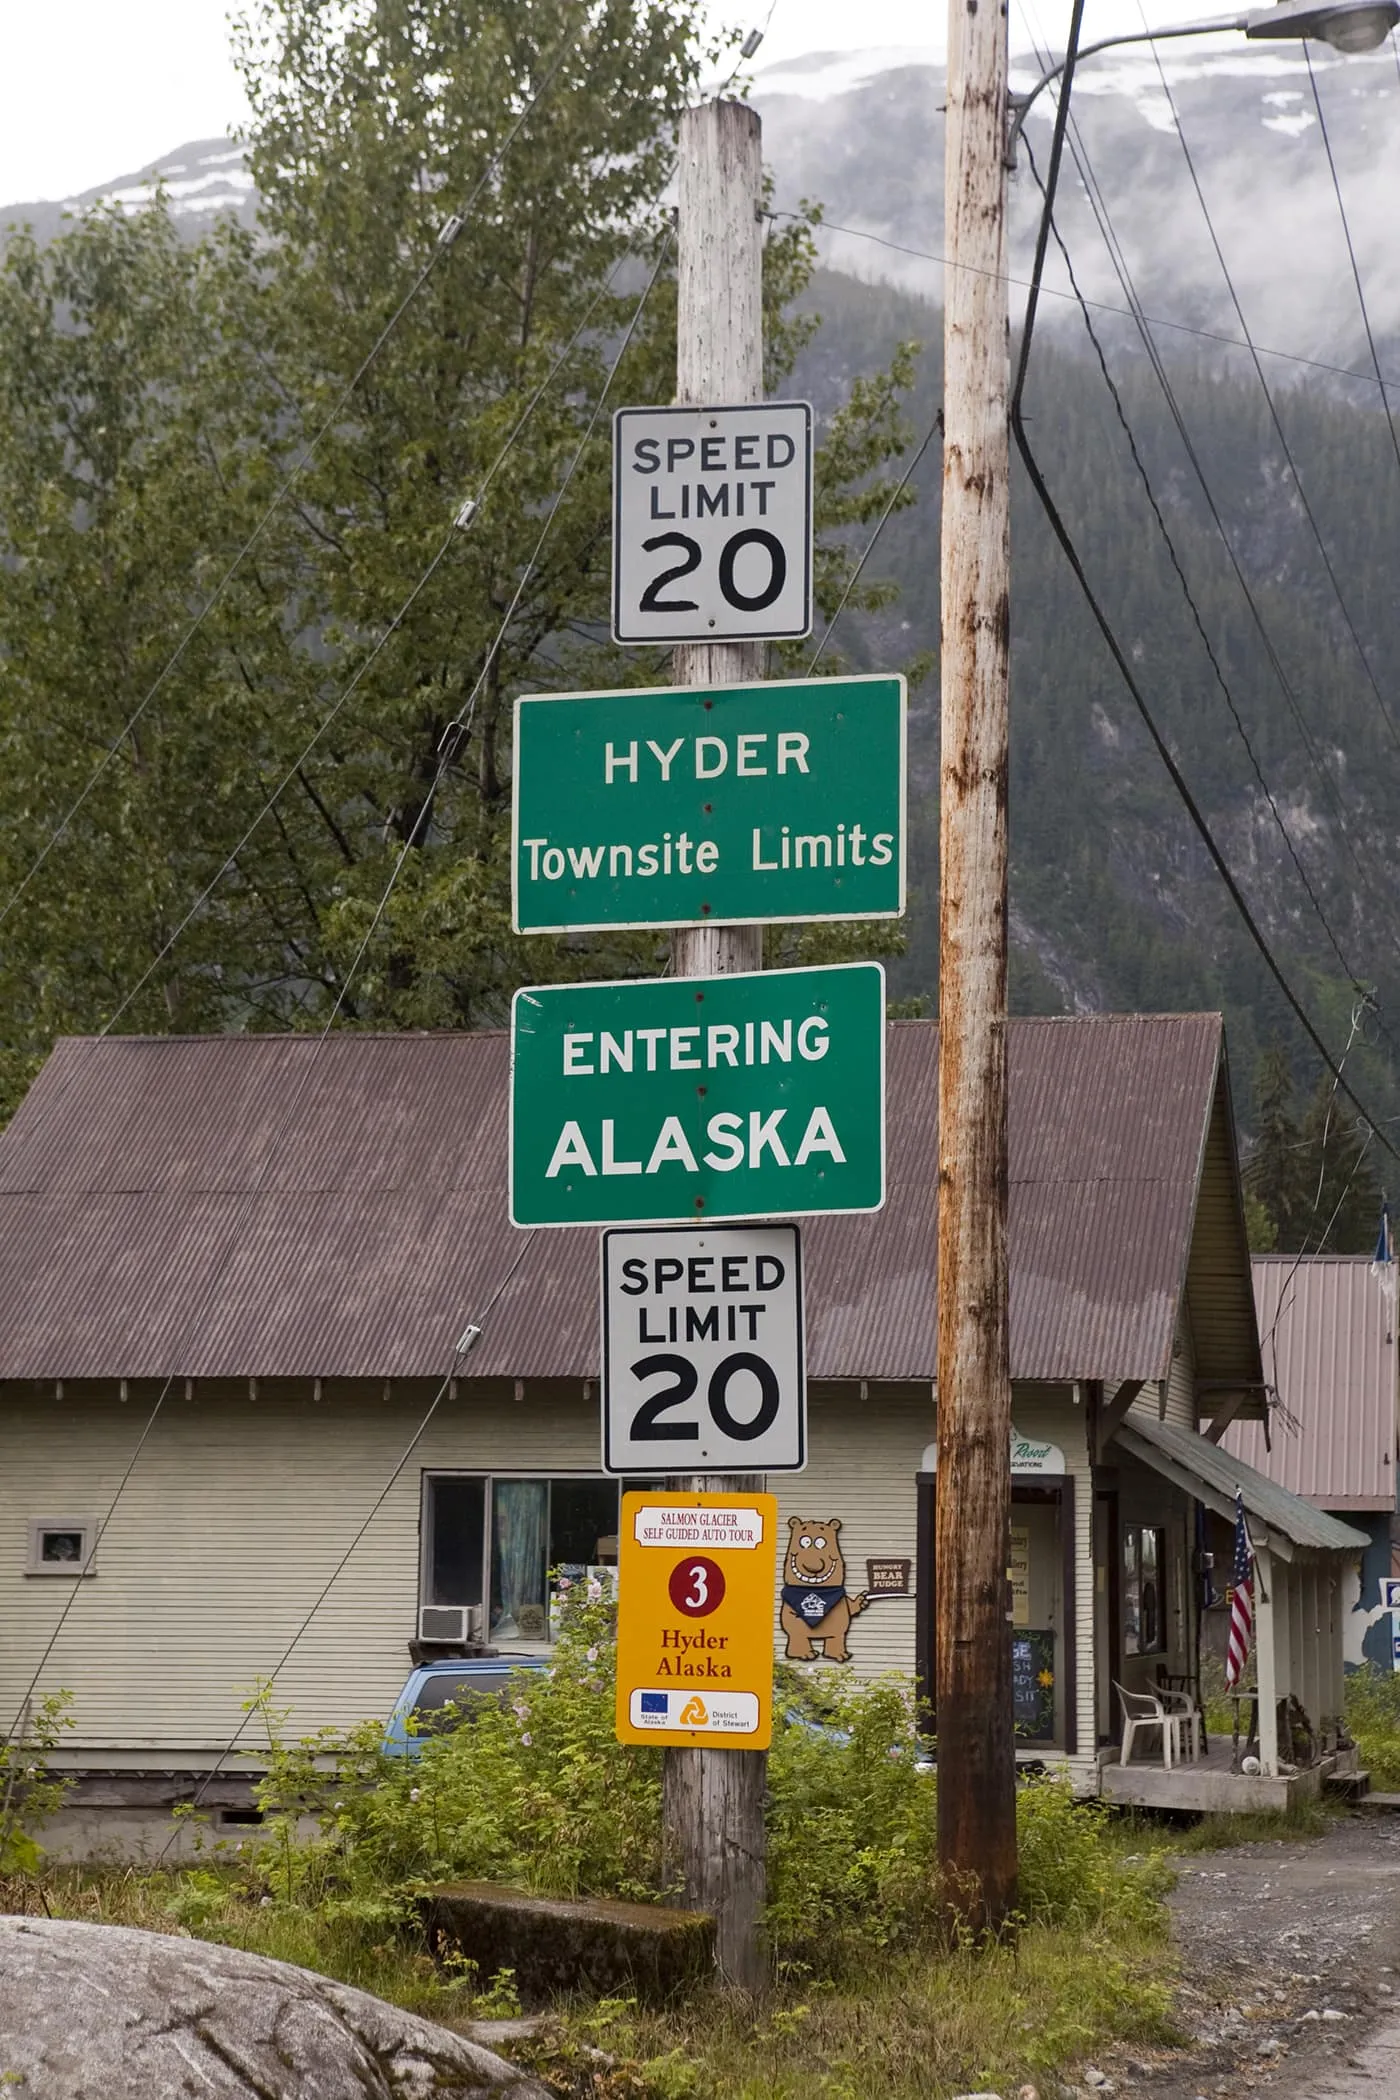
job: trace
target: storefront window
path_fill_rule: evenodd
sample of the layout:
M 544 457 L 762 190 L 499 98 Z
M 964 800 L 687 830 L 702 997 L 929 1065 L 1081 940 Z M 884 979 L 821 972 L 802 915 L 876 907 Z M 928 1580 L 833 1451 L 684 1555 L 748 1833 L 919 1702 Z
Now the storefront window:
M 1160 1527 L 1129 1527 L 1123 1533 L 1123 1572 L 1122 1587 L 1124 1652 L 1129 1655 L 1146 1655 L 1166 1652 L 1164 1593 L 1166 1566 L 1165 1531 Z
M 614 1568 L 618 1552 L 619 1482 L 603 1478 L 522 1478 L 431 1474 L 424 1477 L 424 1600 L 435 1604 L 484 1606 L 483 1631 L 491 1641 L 535 1643 L 549 1639 L 552 1578 L 579 1579 L 592 1570 Z

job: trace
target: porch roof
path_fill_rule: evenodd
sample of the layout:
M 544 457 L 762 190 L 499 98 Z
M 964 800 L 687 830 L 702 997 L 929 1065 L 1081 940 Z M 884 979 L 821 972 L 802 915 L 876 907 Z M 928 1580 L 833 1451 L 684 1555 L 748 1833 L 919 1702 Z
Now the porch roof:
M 509 1226 L 505 1204 L 508 1043 L 501 1033 L 378 1036 L 348 1031 L 328 1036 L 70 1039 L 60 1042 L 0 1140 L 0 1380 L 439 1378 L 467 1321 L 494 1307 L 463 1375 L 480 1378 L 583 1379 L 598 1375 L 597 1232 L 580 1228 L 525 1235 Z M 1013 1377 L 1038 1382 L 1151 1380 L 1167 1376 L 1183 1299 L 1189 1295 L 1198 1379 L 1255 1392 L 1262 1382 L 1218 1014 L 1014 1019 L 1009 1028 L 1011 1351 Z M 936 1366 L 936 1026 L 897 1021 L 888 1030 L 888 1204 L 878 1215 L 816 1218 L 805 1227 L 810 1377 L 931 1382 Z
M 1204 1436 L 1141 1413 L 1131 1413 L 1118 1427 L 1113 1441 L 1230 1522 L 1234 1522 L 1236 1490 L 1242 1495 L 1247 1514 L 1267 1528 L 1288 1559 L 1293 1547 L 1353 1555 L 1368 1549 L 1368 1535 L 1319 1510 Z

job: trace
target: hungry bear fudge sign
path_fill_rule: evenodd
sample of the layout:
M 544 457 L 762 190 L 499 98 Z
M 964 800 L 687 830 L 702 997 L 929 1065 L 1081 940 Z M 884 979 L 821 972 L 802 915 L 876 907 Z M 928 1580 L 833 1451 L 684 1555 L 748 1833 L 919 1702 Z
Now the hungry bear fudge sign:
M 776 1568 L 777 1498 L 767 1494 L 674 1496 L 653 1490 L 623 1494 L 619 1558 L 616 1735 L 622 1743 L 767 1749 L 771 1739 L 773 1658 L 772 1605 Z
M 602 1234 L 603 1396 L 603 1470 L 632 1477 L 671 1474 L 801 1471 L 806 1461 L 801 1250 L 798 1226 L 785 1225 L 613 1230 Z

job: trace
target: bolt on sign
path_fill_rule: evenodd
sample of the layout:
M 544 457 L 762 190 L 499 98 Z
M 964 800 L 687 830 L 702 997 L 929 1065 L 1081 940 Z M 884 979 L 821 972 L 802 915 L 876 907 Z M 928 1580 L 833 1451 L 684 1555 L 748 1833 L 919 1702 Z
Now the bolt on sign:
M 760 1493 L 731 1497 L 696 1495 L 669 1497 L 651 1490 L 623 1494 L 619 1555 L 616 1735 L 622 1743 L 766 1749 L 771 1741 L 777 1498 Z
M 812 411 L 807 403 L 771 403 L 734 407 L 623 408 L 614 417 L 613 476 L 613 634 L 622 643 L 798 638 L 810 633 L 812 618 Z
M 521 697 L 515 707 L 513 906 L 516 931 L 534 932 L 896 917 L 905 909 L 905 680 L 876 675 L 727 686 Z
M 805 1466 L 805 1397 L 800 1231 L 793 1224 L 611 1229 L 602 1234 L 603 1470 L 624 1475 L 799 1471 Z
M 876 1210 L 885 1202 L 885 979 L 878 962 L 695 978 L 536 987 L 513 999 L 510 1107 L 510 1217 L 517 1226 L 692 1222 Z

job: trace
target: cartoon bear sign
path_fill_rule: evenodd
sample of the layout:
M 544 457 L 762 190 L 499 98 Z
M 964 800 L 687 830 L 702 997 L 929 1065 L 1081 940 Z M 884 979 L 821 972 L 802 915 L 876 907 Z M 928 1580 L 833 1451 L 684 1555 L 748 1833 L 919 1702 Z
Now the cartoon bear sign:
M 867 1607 L 868 1598 L 864 1592 L 853 1598 L 847 1594 L 845 1563 L 840 1544 L 841 1519 L 814 1520 L 790 1518 L 790 1533 L 783 1564 L 780 1621 L 786 1640 L 786 1659 L 801 1661 L 817 1660 L 820 1652 L 828 1661 L 843 1662 L 851 1660 L 847 1637 L 852 1620 Z

